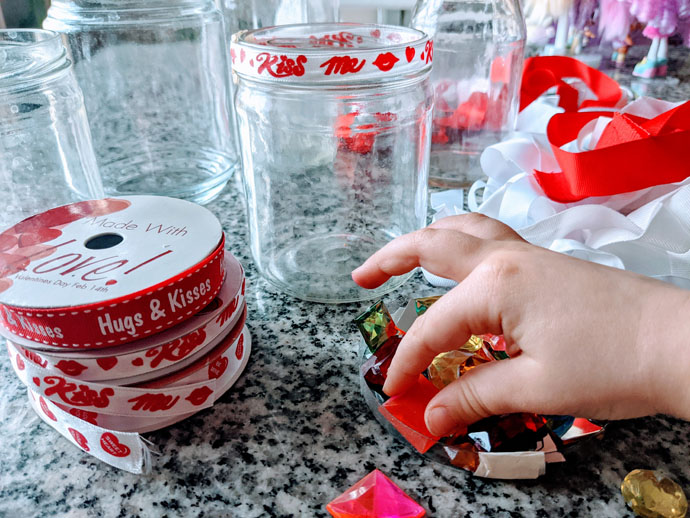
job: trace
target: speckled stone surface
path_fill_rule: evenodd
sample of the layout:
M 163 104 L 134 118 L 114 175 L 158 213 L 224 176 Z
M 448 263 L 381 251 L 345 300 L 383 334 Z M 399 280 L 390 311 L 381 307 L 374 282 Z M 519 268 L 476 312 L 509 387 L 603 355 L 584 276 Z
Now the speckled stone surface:
M 690 424 L 665 417 L 657 417 L 612 423 L 602 441 L 592 441 L 569 453 L 567 463 L 549 466 L 546 476 L 536 481 L 516 482 L 486 481 L 425 459 L 388 436 L 372 418 L 358 390 L 357 357 L 359 342 L 352 320 L 366 305 L 329 306 L 297 301 L 278 293 L 258 276 L 248 252 L 243 202 L 236 179 L 208 206 L 221 220 L 228 235 L 228 247 L 247 268 L 249 324 L 254 340 L 251 361 L 236 385 L 213 407 L 177 425 L 145 436 L 158 452 L 152 475 L 138 476 L 118 471 L 86 455 L 38 419 L 29 408 L 24 389 L 13 373 L 6 357 L 0 358 L 0 517 L 233 517 L 325 517 L 325 504 L 372 470 L 379 467 L 435 517 L 632 517 L 619 492 L 620 482 L 634 468 L 662 469 L 690 492 Z M 392 309 L 413 296 L 426 296 L 439 293 L 418 275 L 385 299 Z M 667 80 L 641 84 L 652 94 L 674 100 L 690 99 L 690 82 Z M 672 55 L 671 70 L 688 71 L 687 52 Z

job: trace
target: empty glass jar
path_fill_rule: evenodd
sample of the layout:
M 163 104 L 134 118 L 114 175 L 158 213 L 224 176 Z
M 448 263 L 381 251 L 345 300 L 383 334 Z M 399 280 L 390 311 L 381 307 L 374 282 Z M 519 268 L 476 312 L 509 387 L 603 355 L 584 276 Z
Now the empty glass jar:
M 457 187 L 468 186 L 483 176 L 479 164 L 479 156 L 486 147 L 499 141 L 514 128 L 519 105 L 518 96 L 523 64 L 526 33 L 524 20 L 518 0 L 418 0 L 413 16 L 413 26 L 428 33 L 434 39 L 435 55 L 432 77 L 436 96 L 433 128 L 430 175 L 432 185 L 444 187 Z
M 236 102 L 253 258 L 260 272 L 279 289 L 302 299 L 323 302 L 347 302 L 375 298 L 401 284 L 407 277 L 393 279 L 373 292 L 360 288 L 353 283 L 350 273 L 371 254 L 395 237 L 422 227 L 426 221 L 429 140 L 433 95 L 428 79 L 434 47 L 423 32 L 401 27 L 348 24 L 311 24 L 267 28 L 235 34 L 232 47 L 233 71 L 237 81 Z
M 53 0 L 43 26 L 63 33 L 84 95 L 96 153 L 107 194 L 153 194 L 179 197 L 202 203 L 208 201 L 220 192 L 238 164 L 232 112 L 229 67 L 222 15 L 211 0 Z
M 44 30 L 0 30 L 0 198 L 2 202 L 0 213 L 0 229 L 51 207 L 85 199 L 102 197 L 103 193 L 92 145 L 83 99 L 59 35 Z
M 303 23 L 338 22 L 339 0 L 217 0 L 225 18 L 226 30 L 228 37 L 240 30 L 255 29 L 277 25 Z

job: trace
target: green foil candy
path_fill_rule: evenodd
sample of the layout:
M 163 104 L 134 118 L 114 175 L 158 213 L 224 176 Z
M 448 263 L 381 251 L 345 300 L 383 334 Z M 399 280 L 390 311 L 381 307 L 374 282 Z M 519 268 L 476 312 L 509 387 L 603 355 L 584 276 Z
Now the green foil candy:
M 355 323 L 362 335 L 370 351 L 374 353 L 378 350 L 381 345 L 387 341 L 390 337 L 398 335 L 399 331 L 395 325 L 392 318 L 383 301 L 378 301 L 363 313 L 355 319 Z
M 420 316 L 426 312 L 430 306 L 441 298 L 441 296 L 432 296 L 434 297 L 419 298 L 415 300 L 415 308 L 417 316 Z

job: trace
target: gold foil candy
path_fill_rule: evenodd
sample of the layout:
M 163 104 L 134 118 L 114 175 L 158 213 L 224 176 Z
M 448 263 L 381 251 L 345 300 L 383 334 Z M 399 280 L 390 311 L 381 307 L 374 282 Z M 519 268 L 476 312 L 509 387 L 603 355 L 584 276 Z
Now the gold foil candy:
M 626 476 L 621 485 L 621 492 L 628 506 L 639 516 L 646 518 L 685 518 L 688 510 L 688 504 L 687 499 L 681 487 L 671 479 L 655 471 L 635 469 Z
M 428 369 L 429 379 L 438 389 L 442 389 L 457 379 L 467 371 L 481 364 L 486 363 L 483 359 L 469 354 L 463 351 L 449 351 L 451 352 L 442 353 L 435 357 Z
M 478 351 L 482 348 L 483 342 L 482 338 L 473 334 L 468 341 L 459 349 L 466 351 L 470 353 L 474 353 Z

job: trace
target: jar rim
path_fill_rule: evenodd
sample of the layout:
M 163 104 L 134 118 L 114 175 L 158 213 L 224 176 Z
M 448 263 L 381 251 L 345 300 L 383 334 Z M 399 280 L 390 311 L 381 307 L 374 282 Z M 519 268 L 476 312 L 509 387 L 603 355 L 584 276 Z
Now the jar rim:
M 8 42 L 11 40 L 16 42 L 16 47 L 27 48 L 37 46 L 45 46 L 46 44 L 56 40 L 60 40 L 60 36 L 57 32 L 45 29 L 29 28 L 7 28 L 3 29 L 0 29 L 0 46 L 6 47 Z M 13 35 L 42 36 L 41 38 L 25 39 L 19 40 Z
M 0 34 L 0 89 L 4 90 L 8 88 L 12 89 L 29 84 L 36 80 L 46 79 L 49 75 L 60 71 L 69 68 L 70 64 L 59 33 L 42 29 L 1 29 Z
M 312 82 L 336 83 L 399 77 L 430 69 L 433 56 L 433 41 L 422 31 L 410 28 L 386 25 L 335 22 L 331 23 L 298 24 L 269 27 L 239 32 L 233 35 L 231 43 L 231 55 L 234 72 L 241 76 L 274 81 L 299 83 Z
M 426 33 L 417 29 L 406 27 L 377 24 L 342 22 L 328 22 L 324 23 L 312 23 L 294 24 L 266 27 L 238 32 L 237 45 L 241 47 L 261 49 L 294 49 L 293 44 L 302 41 L 306 44 L 302 47 L 295 47 L 303 53 L 315 54 L 324 53 L 332 54 L 337 49 L 347 48 L 351 53 L 355 53 L 359 50 L 374 50 L 404 48 L 429 39 Z M 301 40 L 297 38 L 286 38 L 291 34 L 301 36 Z M 283 38 L 276 36 L 269 38 L 273 34 L 284 34 Z M 271 45 L 275 41 L 280 42 L 285 38 L 284 43 Z M 378 45 L 368 45 L 376 41 Z

